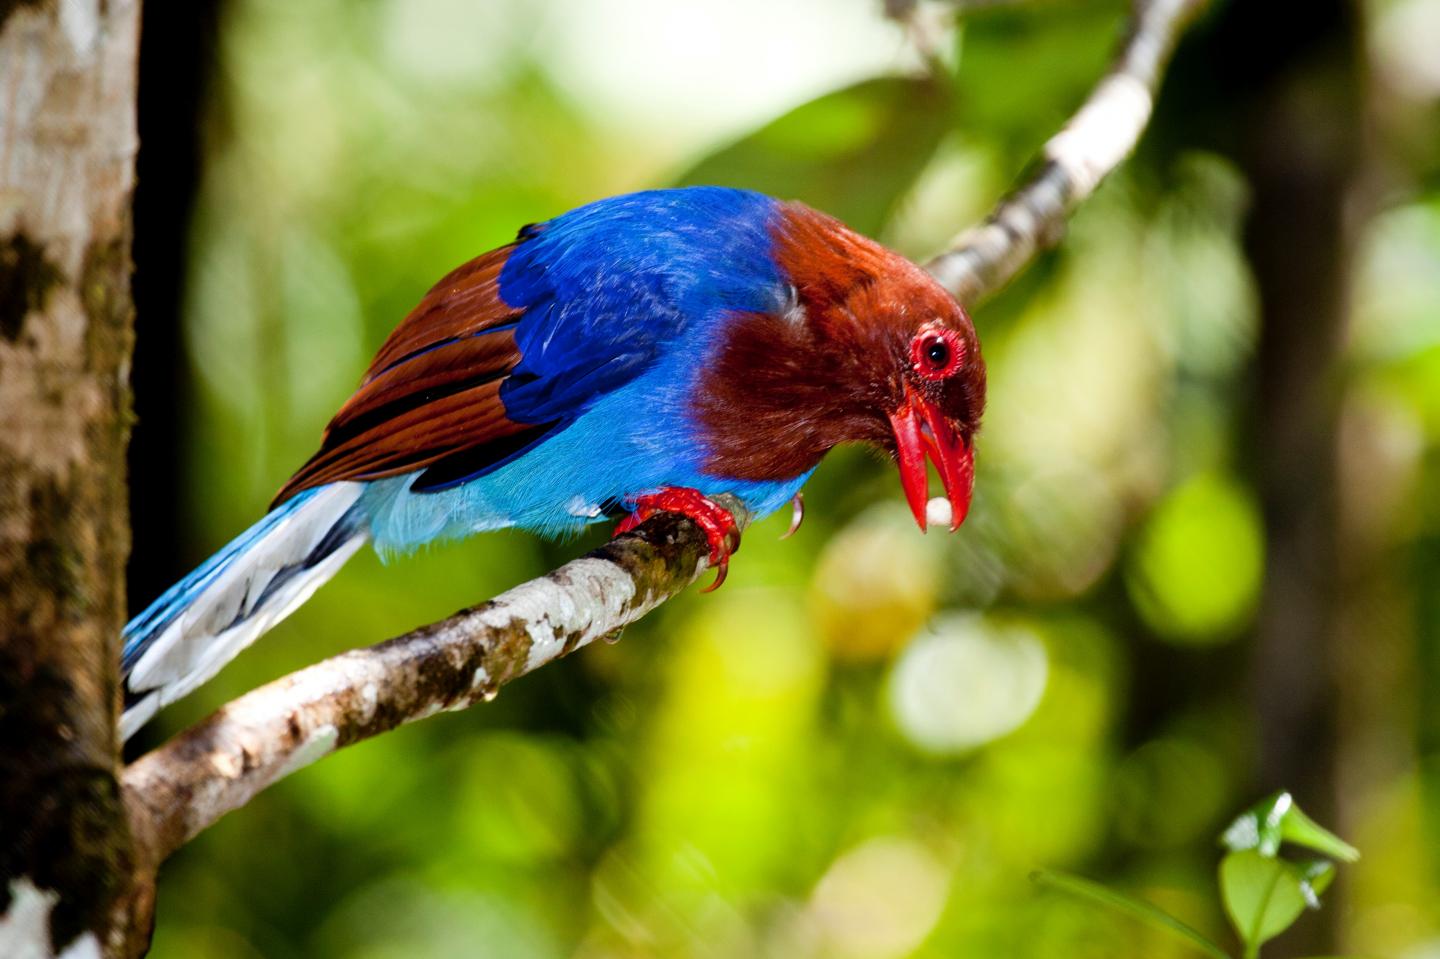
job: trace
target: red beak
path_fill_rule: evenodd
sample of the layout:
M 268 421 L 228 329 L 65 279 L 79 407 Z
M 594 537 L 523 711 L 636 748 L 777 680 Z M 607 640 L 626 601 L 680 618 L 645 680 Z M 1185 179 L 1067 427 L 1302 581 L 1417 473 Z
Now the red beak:
M 900 478 L 907 500 L 921 530 L 927 530 L 927 504 L 929 493 L 926 459 L 927 454 L 934 463 L 941 478 L 951 507 L 951 532 L 959 527 L 968 513 L 972 495 L 974 470 L 972 445 L 954 427 L 937 406 L 907 387 L 906 404 L 889 416 L 896 440 Z

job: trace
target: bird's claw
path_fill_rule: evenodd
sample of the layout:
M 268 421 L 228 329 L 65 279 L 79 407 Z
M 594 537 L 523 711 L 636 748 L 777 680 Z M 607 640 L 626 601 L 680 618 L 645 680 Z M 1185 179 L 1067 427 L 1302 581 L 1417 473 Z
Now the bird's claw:
M 790 526 L 780 538 L 782 540 L 788 539 L 798 531 L 803 521 L 804 515 L 804 504 L 802 492 L 796 492 L 792 499 L 792 518 Z
M 632 512 L 617 524 L 613 535 L 618 536 L 632 530 L 657 513 L 664 512 L 678 513 L 690 519 L 705 533 L 709 547 L 709 565 L 717 570 L 716 579 L 701 592 L 711 592 L 720 587 L 727 577 L 729 558 L 739 549 L 740 533 L 733 514 L 695 489 L 686 487 L 666 487 L 657 492 L 637 495 L 631 500 L 633 507 Z

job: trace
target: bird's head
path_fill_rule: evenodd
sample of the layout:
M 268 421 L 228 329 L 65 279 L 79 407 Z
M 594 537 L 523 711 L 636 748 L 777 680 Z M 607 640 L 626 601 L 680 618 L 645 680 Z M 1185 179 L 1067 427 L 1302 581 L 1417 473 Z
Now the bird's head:
M 701 414 L 711 438 L 712 468 L 741 478 L 776 479 L 809 470 L 832 447 L 844 442 L 870 443 L 894 455 L 907 501 L 922 531 L 927 527 L 928 482 L 927 459 L 936 466 L 950 507 L 949 528 L 957 529 L 969 510 L 973 481 L 973 444 L 985 404 L 985 369 L 974 327 L 965 311 L 932 277 L 903 257 L 854 232 L 832 218 L 794 203 L 784 205 L 775 228 L 775 258 L 787 283 L 785 301 L 769 313 L 746 315 L 730 325 L 709 372 Z
M 892 395 L 887 419 L 892 432 L 881 444 L 894 450 L 906 499 L 922 531 L 927 525 L 929 492 L 926 461 L 928 456 L 939 472 L 950 508 L 949 528 L 956 530 L 969 512 L 974 478 L 974 437 L 978 429 L 985 396 L 985 372 L 974 330 L 966 314 L 952 301 L 954 316 L 936 316 L 904 331 L 905 353 L 895 365 L 901 368 L 899 395 Z

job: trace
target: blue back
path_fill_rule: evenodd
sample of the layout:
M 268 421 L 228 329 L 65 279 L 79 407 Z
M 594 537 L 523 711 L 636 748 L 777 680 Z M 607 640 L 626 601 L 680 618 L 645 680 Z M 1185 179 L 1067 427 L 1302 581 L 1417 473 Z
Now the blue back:
M 527 230 L 528 239 L 515 249 L 500 276 L 500 295 L 509 305 L 527 310 L 514 334 L 523 358 L 500 391 L 508 415 L 520 421 L 538 423 L 572 419 L 602 393 L 619 387 L 653 365 L 664 349 L 705 318 L 731 312 L 771 310 L 781 306 L 783 285 L 771 251 L 770 229 L 779 209 L 775 200 L 759 193 L 716 187 L 698 187 L 681 190 L 647 191 L 597 201 Z

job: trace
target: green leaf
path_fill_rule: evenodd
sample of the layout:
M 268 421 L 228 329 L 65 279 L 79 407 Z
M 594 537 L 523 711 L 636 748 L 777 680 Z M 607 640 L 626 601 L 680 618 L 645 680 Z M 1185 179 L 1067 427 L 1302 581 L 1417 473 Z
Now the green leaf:
M 1247 849 L 1225 855 L 1220 867 L 1220 882 L 1222 897 L 1227 914 L 1250 954 L 1262 944 L 1287 929 L 1306 909 L 1319 907 L 1319 896 L 1333 879 L 1334 867 L 1327 861 L 1318 860 L 1299 864 L 1268 857 L 1257 849 Z
M 906 194 L 953 124 L 952 94 L 945 84 L 928 77 L 886 77 L 867 80 L 808 102 L 700 162 L 678 179 L 679 185 L 708 184 L 756 189 L 784 199 L 798 199 L 836 216 L 858 231 L 874 235 L 884 226 L 897 202 Z
M 1127 914 L 1158 929 L 1168 932 L 1215 959 L 1228 959 L 1227 953 L 1194 928 L 1150 903 L 1130 897 L 1087 879 L 1068 874 L 1042 870 L 1032 874 L 1032 880 L 1041 885 L 1083 898 Z
M 1317 824 L 1297 806 L 1288 792 L 1279 792 L 1263 800 L 1241 815 L 1226 829 L 1221 838 L 1222 845 L 1233 851 L 1254 850 L 1269 858 L 1276 857 L 1282 841 L 1287 841 L 1346 862 L 1355 862 L 1359 857 L 1359 851 Z
M 1320 908 L 1319 896 L 1329 887 L 1335 876 L 1335 867 L 1330 861 L 1317 859 L 1297 864 L 1291 864 L 1297 875 L 1300 891 L 1309 909 L 1316 910 Z
M 1284 840 L 1345 862 L 1355 862 L 1361 856 L 1358 850 L 1316 823 L 1296 806 L 1292 805 L 1287 815 L 1283 817 L 1281 825 L 1282 836 Z

